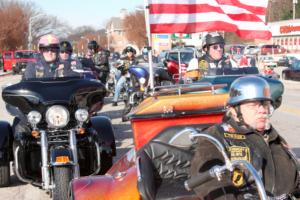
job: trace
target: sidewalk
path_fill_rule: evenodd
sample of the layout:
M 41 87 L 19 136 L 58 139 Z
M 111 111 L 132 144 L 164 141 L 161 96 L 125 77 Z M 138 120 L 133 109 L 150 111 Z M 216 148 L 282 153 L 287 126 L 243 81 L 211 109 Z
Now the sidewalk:
M 0 70 L 0 76 L 3 76 L 12 74 L 12 71 L 3 72 L 3 70 Z

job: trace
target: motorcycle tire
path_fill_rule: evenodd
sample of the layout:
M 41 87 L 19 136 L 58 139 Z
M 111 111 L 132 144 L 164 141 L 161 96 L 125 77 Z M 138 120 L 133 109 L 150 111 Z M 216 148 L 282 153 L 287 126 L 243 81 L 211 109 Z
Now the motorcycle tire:
M 5 163 L 0 165 L 0 187 L 5 187 L 9 185 L 10 183 L 10 167 L 9 162 L 7 162 Z
M 102 152 L 101 153 L 101 168 L 99 174 L 99 175 L 103 175 L 110 169 L 113 164 L 113 157 L 109 154 L 108 154 L 104 151 Z
M 129 117 L 128 119 L 127 114 L 132 110 L 132 106 L 127 104 L 125 104 L 125 107 L 122 114 L 122 122 L 125 122 L 129 120 Z
M 53 190 L 53 200 L 63 200 L 68 199 L 69 193 L 69 184 L 72 179 L 72 177 L 71 168 L 66 166 L 61 166 L 57 167 L 54 167 L 53 171 L 55 187 Z

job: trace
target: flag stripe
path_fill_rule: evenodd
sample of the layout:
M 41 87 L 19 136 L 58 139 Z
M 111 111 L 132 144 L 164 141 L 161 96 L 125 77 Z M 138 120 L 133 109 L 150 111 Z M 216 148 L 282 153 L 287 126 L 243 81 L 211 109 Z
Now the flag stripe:
M 258 8 L 248 9 L 231 5 L 213 6 L 209 4 L 152 4 L 150 7 L 150 13 L 153 14 L 182 13 L 191 13 L 212 12 L 222 12 L 229 13 L 227 12 L 242 13 L 249 13 L 259 15 L 265 15 L 266 11 L 265 9 Z
M 224 21 L 224 22 L 233 24 L 240 27 L 242 29 L 263 30 L 265 29 L 265 25 L 263 22 L 243 21 L 236 21 L 232 20 L 229 16 L 225 14 L 215 13 L 203 13 L 199 14 L 180 14 L 176 15 L 170 14 L 154 15 L 150 15 L 150 24 L 165 24 L 182 23 L 180 24 L 187 23 L 196 23 L 200 22 L 201 23 L 219 21 Z M 185 32 L 180 32 L 183 33 Z
M 269 39 L 272 35 L 264 22 L 268 0 L 253 0 L 249 1 L 245 0 L 172 0 L 149 0 L 149 17 L 150 29 L 152 33 L 189 33 L 205 31 L 227 31 L 234 32 L 238 35 L 245 38 L 250 39 L 249 37 L 253 37 L 263 39 Z
M 151 6 L 150 11 L 152 15 L 157 14 L 191 14 L 189 15 L 197 14 L 213 12 L 219 13 L 223 13 L 223 14 L 227 13 L 228 16 L 234 20 L 243 21 L 256 21 L 260 22 L 263 20 L 256 15 L 254 15 L 246 10 L 232 7 L 233 6 L 224 6 L 222 10 L 220 7 L 215 7 L 208 5 L 202 6 L 204 5 L 192 5 L 194 6 L 188 5 L 184 5 L 180 6 L 176 5 L 169 5 L 163 4 L 159 6 L 156 4 Z
M 255 32 L 252 30 L 242 30 L 238 29 L 235 25 L 221 21 L 214 21 L 212 22 L 205 22 L 191 23 L 185 24 L 187 23 L 167 24 L 151 24 L 150 27 L 152 31 L 152 32 L 169 33 L 170 33 L 170 30 L 182 30 L 179 32 L 184 33 L 202 32 L 207 31 L 219 31 L 217 30 L 223 31 L 234 32 L 241 37 L 245 39 L 254 39 L 252 38 L 263 39 L 270 38 L 272 34 L 268 31 L 262 30 L 255 30 Z M 217 25 L 218 29 L 215 29 Z

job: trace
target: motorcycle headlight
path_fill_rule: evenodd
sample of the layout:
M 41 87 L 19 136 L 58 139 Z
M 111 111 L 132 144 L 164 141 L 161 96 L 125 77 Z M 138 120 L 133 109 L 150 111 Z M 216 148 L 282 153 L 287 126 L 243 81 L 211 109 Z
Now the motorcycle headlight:
M 85 109 L 78 109 L 77 111 L 76 109 L 75 116 L 76 120 L 80 122 L 84 122 L 88 119 L 89 115 L 88 111 Z
M 139 80 L 140 84 L 145 84 L 146 80 L 145 78 L 140 78 Z
M 28 113 L 27 118 L 28 122 L 32 125 L 36 125 L 40 122 L 42 117 L 40 113 L 37 111 L 32 111 Z
M 64 106 L 56 105 L 54 106 L 52 106 L 47 110 L 46 115 L 46 120 L 50 128 L 60 128 L 64 127 L 68 124 L 69 120 L 69 112 Z

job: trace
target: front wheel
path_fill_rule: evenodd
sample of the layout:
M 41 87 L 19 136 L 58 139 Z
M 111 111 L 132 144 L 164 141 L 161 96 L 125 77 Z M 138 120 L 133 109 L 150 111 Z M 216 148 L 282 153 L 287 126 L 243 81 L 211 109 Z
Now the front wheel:
M 10 167 L 9 162 L 5 162 L 7 163 L 0 164 L 0 187 L 4 187 L 9 185 L 10 181 Z
M 128 121 L 129 119 L 127 116 L 127 114 L 131 111 L 132 107 L 132 105 L 131 105 L 127 102 L 126 101 L 125 105 L 122 115 L 122 122 Z
M 113 159 L 112 155 L 109 154 L 104 151 L 102 151 L 101 154 L 101 168 L 99 174 L 99 175 L 103 175 L 110 169 L 113 164 Z
M 69 193 L 68 194 L 69 184 L 72 178 L 71 167 L 61 166 L 59 167 L 54 167 L 53 171 L 54 177 L 55 188 L 53 190 L 53 200 L 63 200 L 68 199 Z

